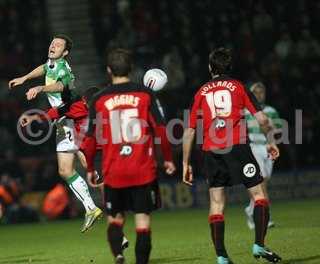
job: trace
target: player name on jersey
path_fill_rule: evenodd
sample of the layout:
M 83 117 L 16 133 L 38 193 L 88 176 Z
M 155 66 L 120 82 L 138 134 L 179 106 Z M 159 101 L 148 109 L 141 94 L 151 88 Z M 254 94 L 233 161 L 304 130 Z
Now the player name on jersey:
M 109 111 L 119 106 L 125 105 L 129 105 L 135 107 L 137 107 L 139 103 L 140 99 L 140 98 L 133 95 L 125 94 L 121 94 L 123 95 L 116 95 L 106 101 L 105 104 L 106 107 Z
M 226 88 L 230 90 L 231 91 L 235 91 L 235 90 L 237 87 L 236 86 L 233 82 L 225 81 L 218 81 L 215 83 L 216 82 L 211 82 L 205 85 L 202 89 L 201 95 L 206 95 L 207 92 L 215 88 L 219 88 L 218 87 L 222 88 Z
M 190 112 L 189 126 L 195 129 L 197 126 L 197 120 L 203 119 L 203 140 L 202 149 L 205 151 L 209 151 L 217 149 L 224 149 L 234 145 L 243 144 L 247 142 L 247 133 L 243 118 L 243 109 L 247 108 L 253 116 L 256 112 L 261 110 L 261 108 L 253 95 L 246 89 L 242 83 L 225 75 L 222 75 L 215 78 L 201 87 L 194 97 L 194 102 Z

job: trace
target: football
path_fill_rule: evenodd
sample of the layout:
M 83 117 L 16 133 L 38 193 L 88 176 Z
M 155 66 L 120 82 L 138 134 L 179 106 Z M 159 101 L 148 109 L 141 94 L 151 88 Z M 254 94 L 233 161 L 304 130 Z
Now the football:
M 145 86 L 153 90 L 154 91 L 159 91 L 164 88 L 165 85 L 167 84 L 168 80 L 166 73 L 163 70 L 155 68 L 153 69 L 151 69 L 146 72 L 143 78 L 143 82 Z

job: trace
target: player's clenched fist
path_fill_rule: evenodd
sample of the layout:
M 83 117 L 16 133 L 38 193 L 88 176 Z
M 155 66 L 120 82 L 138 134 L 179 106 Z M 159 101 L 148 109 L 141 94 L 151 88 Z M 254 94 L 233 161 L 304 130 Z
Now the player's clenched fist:
M 183 182 L 186 184 L 191 186 L 193 181 L 193 175 L 192 166 L 186 163 L 183 163 Z
M 267 150 L 270 158 L 273 160 L 275 160 L 279 158 L 280 154 L 279 147 L 278 149 L 277 145 L 273 144 L 268 144 L 267 146 Z
M 167 174 L 169 175 L 173 175 L 176 170 L 176 168 L 173 162 L 169 161 L 165 161 L 164 163 L 164 167 L 166 171 Z
M 30 88 L 26 94 L 27 98 L 27 100 L 31 100 L 35 98 L 36 98 L 36 97 L 43 89 L 43 87 L 41 86 L 35 86 L 37 87 Z
M 32 122 L 30 116 L 27 115 L 23 115 L 19 118 L 19 122 L 22 127 L 24 127 L 28 125 Z
M 24 77 L 18 77 L 20 78 L 16 78 L 10 81 L 9 82 L 8 86 L 10 87 L 8 88 L 12 88 L 16 86 L 21 85 L 26 81 L 26 78 Z
M 22 127 L 25 127 L 32 123 L 34 121 L 39 119 L 39 116 L 37 115 L 27 115 L 24 114 L 19 118 L 19 122 Z

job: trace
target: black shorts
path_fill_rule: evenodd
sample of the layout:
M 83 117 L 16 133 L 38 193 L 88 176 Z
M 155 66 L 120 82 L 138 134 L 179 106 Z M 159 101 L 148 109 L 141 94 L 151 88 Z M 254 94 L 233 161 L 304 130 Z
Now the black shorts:
M 122 213 L 128 211 L 133 211 L 135 214 L 140 213 L 150 214 L 153 211 L 161 207 L 161 200 L 158 182 L 157 179 L 151 183 L 145 185 L 123 188 L 113 188 L 106 185 L 104 189 L 105 206 L 106 214 L 115 217 L 117 213 Z
M 260 170 L 259 166 L 248 144 L 241 144 L 237 145 L 234 145 L 229 151 L 222 154 L 217 152 L 205 151 L 204 154 L 204 166 L 205 172 L 208 182 L 210 188 L 215 187 L 220 187 L 231 186 L 240 184 L 244 184 L 246 188 L 250 188 L 255 186 L 259 184 L 263 181 Z

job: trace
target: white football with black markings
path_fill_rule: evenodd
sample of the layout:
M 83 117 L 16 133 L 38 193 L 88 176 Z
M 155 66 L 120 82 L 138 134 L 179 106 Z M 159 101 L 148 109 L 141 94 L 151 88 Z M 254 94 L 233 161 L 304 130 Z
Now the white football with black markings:
M 167 75 L 166 74 L 163 70 L 155 68 L 148 70 L 145 74 L 143 78 L 143 82 L 145 86 L 153 90 L 154 91 L 159 91 L 164 88 L 168 81 Z

